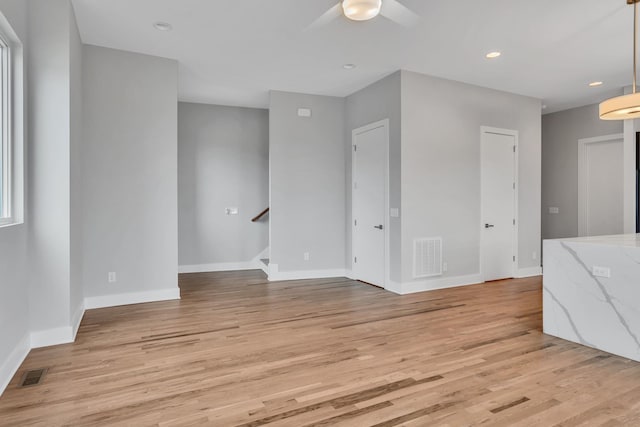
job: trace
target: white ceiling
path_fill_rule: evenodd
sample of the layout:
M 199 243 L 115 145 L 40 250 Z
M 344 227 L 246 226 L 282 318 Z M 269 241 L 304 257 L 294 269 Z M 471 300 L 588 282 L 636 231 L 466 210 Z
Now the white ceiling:
M 267 107 L 270 89 L 339 96 L 346 96 L 396 70 L 404 69 L 539 98 L 547 105 L 546 113 L 599 101 L 631 82 L 632 28 L 633 12 L 622 0 L 399 0 L 423 18 L 414 28 L 405 28 L 382 17 L 366 22 L 352 22 L 342 17 L 319 29 L 305 30 L 313 21 L 338 1 L 334 0 L 73 0 L 82 38 L 85 43 L 177 59 L 180 63 L 179 94 L 181 100 L 228 105 Z M 156 31 L 151 24 L 164 20 L 174 25 L 171 32 Z M 483 56 L 492 50 L 502 50 L 503 57 L 491 62 Z M 606 84 L 599 88 L 588 88 L 587 83 L 600 79 Z M 358 64 L 355 70 L 342 69 L 345 63 Z

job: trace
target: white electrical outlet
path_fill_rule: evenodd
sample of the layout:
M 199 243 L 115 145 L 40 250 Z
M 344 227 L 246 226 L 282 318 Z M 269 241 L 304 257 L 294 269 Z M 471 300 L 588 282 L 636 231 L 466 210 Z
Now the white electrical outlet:
M 534 251 L 532 254 L 532 259 L 535 260 L 537 259 L 537 252 Z
M 310 260 L 310 256 L 309 252 L 305 252 L 303 255 L 304 259 L 304 261 L 308 261 Z
M 596 266 L 592 266 L 592 273 L 594 277 L 610 278 L 611 276 L 611 269 L 607 267 Z
M 443 272 L 447 272 L 448 270 L 448 264 L 447 262 L 443 262 L 442 268 Z
M 232 207 L 228 208 L 225 208 L 225 211 L 226 215 L 238 215 L 239 210 L 238 209 L 237 207 Z
M 549 207 L 549 214 L 559 214 L 559 208 L 557 207 Z
M 108 282 L 111 283 L 115 283 L 117 281 L 116 272 L 109 272 L 108 275 Z

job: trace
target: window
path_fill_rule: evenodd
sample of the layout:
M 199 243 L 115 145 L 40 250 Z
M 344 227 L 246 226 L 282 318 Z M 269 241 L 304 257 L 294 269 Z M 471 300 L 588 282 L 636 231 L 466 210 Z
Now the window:
M 0 36 L 0 145 L 0 226 L 13 222 L 12 201 L 12 173 L 13 159 L 10 121 L 11 111 L 11 97 L 10 48 L 4 37 Z

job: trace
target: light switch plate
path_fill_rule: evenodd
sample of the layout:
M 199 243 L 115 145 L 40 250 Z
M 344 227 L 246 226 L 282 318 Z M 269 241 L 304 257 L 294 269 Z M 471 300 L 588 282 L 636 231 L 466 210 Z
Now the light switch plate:
M 299 108 L 297 113 L 299 117 L 310 118 L 312 115 L 312 110 L 308 108 Z
M 239 212 L 237 207 L 232 207 L 230 208 L 225 208 L 225 211 L 226 215 L 238 215 Z
M 398 218 L 400 216 L 399 209 L 400 208 L 390 208 L 390 216 L 394 218 Z
M 549 207 L 549 214 L 559 214 L 559 208 L 557 207 Z

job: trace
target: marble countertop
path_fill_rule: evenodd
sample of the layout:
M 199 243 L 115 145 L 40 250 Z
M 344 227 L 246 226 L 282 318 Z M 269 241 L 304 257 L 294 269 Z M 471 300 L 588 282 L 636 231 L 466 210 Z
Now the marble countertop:
M 551 239 L 554 240 L 575 243 L 584 243 L 610 246 L 631 247 L 640 247 L 640 234 L 626 234 L 622 235 L 602 236 L 572 238 L 556 239 Z

